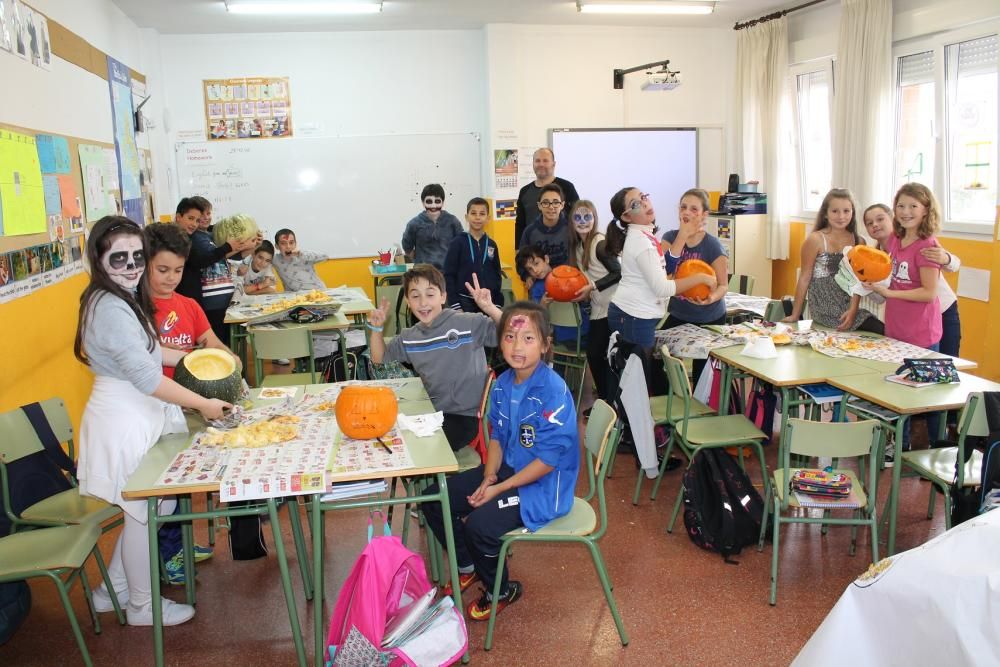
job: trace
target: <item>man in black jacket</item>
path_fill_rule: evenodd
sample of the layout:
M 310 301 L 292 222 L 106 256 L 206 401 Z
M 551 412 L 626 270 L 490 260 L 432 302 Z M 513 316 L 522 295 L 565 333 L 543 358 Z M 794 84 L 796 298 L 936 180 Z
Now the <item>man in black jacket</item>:
M 536 220 L 540 214 L 538 206 L 541 190 L 544 186 L 554 183 L 559 185 L 564 195 L 564 210 L 568 210 L 580 198 L 574 185 L 570 181 L 555 176 L 555 160 L 553 151 L 547 147 L 537 149 L 533 156 L 533 169 L 536 176 L 534 181 L 524 186 L 519 192 L 516 209 L 515 232 L 515 250 L 520 248 L 522 235 L 526 227 Z

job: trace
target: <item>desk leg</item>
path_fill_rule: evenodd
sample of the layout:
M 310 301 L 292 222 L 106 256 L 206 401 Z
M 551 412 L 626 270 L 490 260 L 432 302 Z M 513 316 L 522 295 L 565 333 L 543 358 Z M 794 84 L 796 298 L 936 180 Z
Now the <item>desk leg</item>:
M 894 449 L 892 478 L 889 501 L 889 523 L 887 543 L 887 556 L 893 556 L 895 552 L 895 542 L 897 519 L 899 489 L 901 481 L 903 434 L 908 426 L 909 416 L 901 414 L 896 424 Z
M 268 498 L 267 503 L 268 511 L 274 536 L 275 550 L 281 576 L 282 585 L 284 592 L 290 620 L 292 634 L 300 667 L 305 667 L 306 663 L 305 652 L 301 629 L 298 618 L 295 599 L 291 586 L 290 577 L 283 540 L 281 532 L 276 502 L 274 498 Z
M 461 592 L 457 562 L 455 554 L 455 546 L 452 522 L 450 520 L 450 502 L 448 492 L 446 474 L 437 472 L 437 479 L 439 490 L 439 501 L 441 505 L 444 526 L 449 572 L 455 606 L 459 614 L 464 614 L 462 603 Z M 466 664 L 469 660 L 469 654 L 465 653 L 462 660 Z
M 323 548 L 324 544 L 323 533 L 323 520 L 321 506 L 321 494 L 314 494 L 310 500 L 312 504 L 311 521 L 311 535 L 313 543 L 313 573 L 314 595 L 313 601 L 314 629 L 314 642 L 315 646 L 314 659 L 314 667 L 322 667 L 327 657 L 324 653 L 325 645 L 325 637 L 323 622 L 325 616 L 323 603 L 324 587 L 323 579 L 324 561 Z
M 193 554 L 193 522 L 187 521 L 181 524 L 182 538 L 182 550 L 184 567 L 186 602 L 192 606 L 196 604 L 195 595 L 195 568 Z M 192 503 L 190 495 L 178 497 L 178 502 L 180 506 L 180 513 L 189 514 L 192 510 Z
M 721 376 L 720 383 L 720 401 L 718 411 L 719 415 L 728 415 L 729 398 L 732 379 L 732 370 L 727 363 L 721 362 L 720 367 Z
M 153 625 L 154 656 L 156 667 L 164 667 L 161 586 L 159 564 L 158 531 L 158 497 L 151 497 L 147 499 L 148 509 L 148 519 L 147 526 L 149 538 L 149 547 Z

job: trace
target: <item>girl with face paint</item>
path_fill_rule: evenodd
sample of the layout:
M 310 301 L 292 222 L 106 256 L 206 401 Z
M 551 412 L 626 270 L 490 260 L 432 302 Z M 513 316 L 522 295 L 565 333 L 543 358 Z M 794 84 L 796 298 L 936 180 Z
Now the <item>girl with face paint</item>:
M 618 257 L 608 252 L 605 235 L 599 231 L 596 207 L 590 200 L 580 200 L 572 206 L 568 217 L 571 227 L 569 238 L 569 264 L 579 269 L 587 276 L 589 283 L 577 293 L 576 301 L 590 301 L 590 329 L 587 340 L 588 367 L 592 374 L 599 398 L 607 398 L 607 387 L 608 363 L 606 355 L 610 334 L 608 323 L 608 307 L 621 279 L 621 267 Z
M 75 356 L 95 373 L 94 385 L 83 415 L 80 432 L 79 480 L 80 492 L 120 506 L 125 514 L 124 525 L 108 570 L 115 590 L 107 591 L 103 585 L 94 591 L 93 600 L 96 611 L 113 611 L 110 595 L 117 595 L 131 625 L 152 625 L 147 504 L 143 501 L 125 501 L 120 493 L 143 457 L 164 431 L 166 402 L 199 410 L 206 419 L 219 418 L 230 405 L 220 400 L 203 398 L 161 375 L 165 356 L 174 366 L 183 352 L 160 348 L 156 332 L 153 305 L 143 280 L 147 256 L 142 230 L 128 218 L 107 215 L 95 224 L 86 247 L 86 258 L 92 280 L 81 296 L 77 333 L 74 348 Z M 175 625 L 187 621 L 195 615 L 193 607 L 163 600 L 163 625 Z M 173 512 L 174 499 L 161 501 L 160 514 Z

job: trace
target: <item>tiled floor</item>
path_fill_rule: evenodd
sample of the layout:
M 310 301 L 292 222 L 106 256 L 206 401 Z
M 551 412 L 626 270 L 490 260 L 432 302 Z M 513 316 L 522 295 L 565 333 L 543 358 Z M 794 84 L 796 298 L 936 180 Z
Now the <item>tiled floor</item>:
M 680 471 L 669 473 L 657 501 L 648 500 L 649 481 L 639 507 L 630 504 L 635 472 L 631 456 L 623 455 L 609 484 L 610 527 L 601 544 L 631 643 L 622 649 L 588 555 L 581 546 L 518 546 L 511 565 L 513 576 L 524 583 L 524 597 L 498 617 L 495 648 L 487 653 L 482 650 L 486 624 L 470 624 L 470 647 L 472 664 L 508 665 L 717 664 L 788 665 L 853 578 L 868 567 L 868 534 L 861 535 L 857 556 L 848 557 L 849 529 L 833 527 L 825 538 L 815 526 L 792 526 L 782 532 L 778 606 L 770 607 L 767 601 L 771 549 L 745 551 L 735 566 L 694 546 L 682 530 L 668 536 L 664 531 L 680 478 Z M 233 562 L 222 531 L 216 555 L 198 570 L 198 613 L 190 623 L 164 631 L 168 665 L 252 666 L 257 665 L 294 665 L 295 657 L 274 555 L 255 561 Z M 0 647 L 0 665 L 80 665 L 80 656 L 52 585 L 39 580 L 32 585 L 34 602 L 30 618 L 7 645 Z M 152 665 L 152 630 L 117 626 L 111 614 L 103 614 L 104 633 L 94 636 L 79 586 L 71 594 L 95 665 Z M 356 511 L 327 516 L 327 595 L 334 598 L 365 538 L 367 514 Z M 904 550 L 922 543 L 944 530 L 941 504 L 933 521 L 925 518 L 928 484 L 907 478 L 902 485 L 899 544 Z M 298 608 L 310 657 L 313 604 L 305 602 L 297 587 Z M 299 582 L 292 542 L 284 526 L 294 584 Z M 103 552 L 109 557 L 114 535 L 102 541 Z M 200 544 L 205 542 L 205 523 L 196 526 Z M 169 596 L 181 599 L 182 589 L 170 588 Z M 322 615 L 327 619 L 333 606 L 329 598 Z M 91 568 L 90 581 L 98 581 L 96 568 Z M 467 600 L 479 590 L 467 591 Z

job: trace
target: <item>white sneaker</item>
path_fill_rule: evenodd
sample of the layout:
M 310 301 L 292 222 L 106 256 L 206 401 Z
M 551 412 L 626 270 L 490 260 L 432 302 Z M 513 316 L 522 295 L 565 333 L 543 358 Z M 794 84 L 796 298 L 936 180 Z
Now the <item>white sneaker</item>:
M 114 611 L 111 597 L 105 585 L 103 584 L 92 590 L 92 601 L 95 612 L 101 613 Z M 129 599 L 129 593 L 127 588 L 124 591 L 117 594 L 118 602 L 120 607 L 124 608 Z
M 286 358 L 281 358 L 279 359 L 275 359 L 273 363 L 277 365 L 284 366 L 289 366 L 290 364 L 290 360 Z
M 162 602 L 162 626 L 170 626 L 182 624 L 194 617 L 195 609 L 189 605 L 177 603 L 163 597 Z M 131 603 L 127 605 L 126 612 L 128 624 L 132 626 L 153 626 L 152 602 L 141 608 L 134 607 Z

